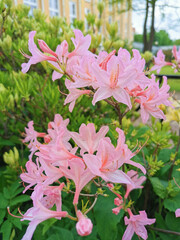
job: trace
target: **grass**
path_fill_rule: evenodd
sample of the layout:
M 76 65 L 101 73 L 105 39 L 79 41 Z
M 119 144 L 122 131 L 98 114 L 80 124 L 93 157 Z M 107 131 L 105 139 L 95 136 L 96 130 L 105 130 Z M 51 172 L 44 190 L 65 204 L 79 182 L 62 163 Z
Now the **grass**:
M 179 75 L 179 79 L 169 79 L 168 77 L 168 83 L 170 86 L 170 91 L 173 91 L 180 92 L 180 72 L 176 73 L 174 73 L 174 71 L 170 66 L 166 66 L 162 68 L 159 74 L 170 75 Z

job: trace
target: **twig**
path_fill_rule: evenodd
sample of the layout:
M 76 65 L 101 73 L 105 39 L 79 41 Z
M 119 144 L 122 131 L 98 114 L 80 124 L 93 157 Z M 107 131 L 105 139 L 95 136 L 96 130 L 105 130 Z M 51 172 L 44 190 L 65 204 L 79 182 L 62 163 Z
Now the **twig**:
M 95 206 L 98 196 L 98 194 L 96 194 L 93 204 L 91 206 L 84 214 L 87 215 L 88 212 Z
M 149 226 L 147 226 L 147 228 L 152 230 L 161 232 L 169 234 L 177 235 L 180 236 L 180 232 L 177 232 L 169 230 L 162 229 Z

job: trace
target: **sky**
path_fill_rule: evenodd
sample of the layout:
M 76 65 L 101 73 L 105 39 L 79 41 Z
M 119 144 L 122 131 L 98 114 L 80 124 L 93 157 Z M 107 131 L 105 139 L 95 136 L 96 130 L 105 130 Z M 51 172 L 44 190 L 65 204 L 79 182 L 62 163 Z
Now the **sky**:
M 156 4 L 155 19 L 155 30 L 157 31 L 162 30 L 166 30 L 169 34 L 169 35 L 172 40 L 179 39 L 180 39 L 180 0 L 158 0 Z M 137 8 L 143 10 L 137 11 L 133 11 L 132 24 L 135 29 L 136 34 L 142 34 L 143 32 L 143 26 L 145 14 L 145 0 L 133 0 L 133 4 L 136 4 Z M 165 5 L 173 6 L 169 7 Z

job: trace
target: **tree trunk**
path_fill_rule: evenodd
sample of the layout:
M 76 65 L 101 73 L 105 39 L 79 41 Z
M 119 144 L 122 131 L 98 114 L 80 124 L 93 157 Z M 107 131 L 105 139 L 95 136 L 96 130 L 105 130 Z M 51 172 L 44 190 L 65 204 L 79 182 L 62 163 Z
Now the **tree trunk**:
M 152 3 L 152 9 L 151 24 L 151 28 L 149 41 L 148 48 L 149 51 L 152 51 L 152 47 L 154 39 L 155 31 L 154 27 L 155 17 L 155 8 L 156 0 L 153 0 Z
M 147 24 L 149 9 L 149 0 L 146 0 L 146 13 L 144 22 L 143 35 L 143 42 L 144 46 L 143 51 L 144 52 L 148 49 L 148 45 L 147 32 Z

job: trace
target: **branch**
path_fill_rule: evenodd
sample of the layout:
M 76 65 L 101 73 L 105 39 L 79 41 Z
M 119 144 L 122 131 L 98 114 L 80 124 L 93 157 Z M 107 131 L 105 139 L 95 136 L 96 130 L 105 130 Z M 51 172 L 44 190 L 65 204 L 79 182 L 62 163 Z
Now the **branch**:
M 162 229 L 149 226 L 147 226 L 147 228 L 152 230 L 161 232 L 169 234 L 177 235 L 180 236 L 180 232 L 177 232 L 169 230 Z

